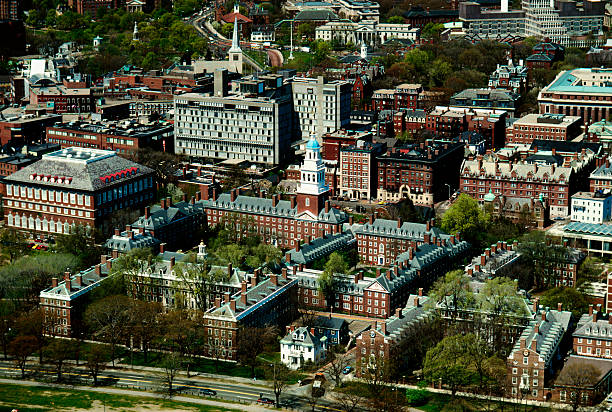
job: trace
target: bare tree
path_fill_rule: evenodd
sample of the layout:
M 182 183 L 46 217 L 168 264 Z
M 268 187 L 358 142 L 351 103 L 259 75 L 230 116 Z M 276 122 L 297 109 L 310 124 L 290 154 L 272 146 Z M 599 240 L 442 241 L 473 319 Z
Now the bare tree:
M 585 399 L 583 399 L 584 395 L 590 387 L 594 386 L 599 380 L 601 374 L 601 370 L 592 364 L 585 362 L 576 362 L 570 364 L 563 368 L 556 382 L 558 386 L 566 387 L 569 394 L 569 398 L 574 412 L 581 406 L 583 406 Z
M 336 392 L 333 397 L 340 406 L 340 407 L 343 412 L 355 412 L 360 409 L 363 405 L 367 404 L 367 400 L 360 396 L 350 392 Z
M 89 372 L 94 382 L 94 386 L 98 384 L 98 380 L 99 372 L 105 368 L 105 366 L 109 359 L 109 352 L 107 348 L 102 345 L 94 344 L 89 347 L 85 355 L 86 357 L 86 365 Z
M 161 335 L 160 330 L 160 318 L 162 310 L 162 305 L 157 302 L 133 301 L 132 308 L 130 314 L 130 330 L 136 341 L 140 346 L 142 350 L 144 358 L 146 364 L 148 360 L 148 354 L 152 341 Z
M 280 397 L 283 391 L 287 388 L 291 374 L 291 372 L 284 364 L 280 363 L 281 364 L 273 363 L 267 371 L 268 380 L 272 380 L 273 384 L 273 391 L 275 395 L 275 404 L 278 409 L 280 406 Z
M 37 346 L 37 342 L 35 337 L 31 336 L 20 336 L 15 339 L 9 344 L 9 352 L 14 359 L 16 366 L 21 370 L 22 378 L 25 378 L 25 368 L 27 361 L 28 357 L 36 350 Z
M 276 328 L 272 327 L 259 328 L 255 327 L 241 327 L 238 331 L 238 358 L 241 363 L 250 367 L 252 377 L 255 377 L 255 368 L 258 363 L 258 355 L 262 353 L 267 343 L 272 341 L 276 336 Z
M 85 321 L 94 337 L 97 337 L 110 344 L 112 361 L 114 365 L 116 350 L 117 345 L 125 339 L 127 330 L 130 326 L 130 310 L 132 306 L 132 301 L 126 296 L 115 295 L 104 298 L 91 304 L 87 309 L 85 313 Z
M 175 379 L 178 372 L 182 366 L 182 358 L 180 354 L 172 352 L 166 355 L 162 363 L 164 371 L 164 382 L 167 387 L 169 396 L 172 396 L 173 388 L 173 384 Z
M 328 373 L 334 380 L 336 387 L 342 387 L 342 377 L 344 369 L 349 366 L 350 360 L 346 354 L 342 354 L 329 351 L 330 356 L 331 360 L 328 364 Z
M 54 364 L 56 370 L 57 376 L 57 380 L 60 381 L 62 380 L 62 373 L 64 365 L 66 360 L 70 359 L 74 352 L 75 345 L 73 341 L 68 340 L 64 339 L 54 339 L 50 344 L 46 346 L 45 350 L 46 356 L 49 361 Z

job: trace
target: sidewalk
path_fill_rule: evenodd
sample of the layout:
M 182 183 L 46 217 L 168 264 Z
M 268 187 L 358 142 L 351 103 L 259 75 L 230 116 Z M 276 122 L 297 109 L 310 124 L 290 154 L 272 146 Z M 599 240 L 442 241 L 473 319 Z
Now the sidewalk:
M 168 400 L 168 397 L 162 394 L 121 389 L 95 387 L 77 386 L 73 386 L 57 384 L 50 384 L 38 382 L 7 379 L 0 379 L 0 383 L 28 386 L 41 386 L 55 388 L 103 393 L 117 395 L 132 396 L 148 398 Z M 202 399 L 180 396 L 173 396 L 171 400 L 202 405 L 214 406 L 222 408 L 253 412 L 258 412 L 269 411 L 270 409 L 255 405 L 236 404 L 216 401 L 207 399 Z M 112 411 L 111 407 L 105 409 Z

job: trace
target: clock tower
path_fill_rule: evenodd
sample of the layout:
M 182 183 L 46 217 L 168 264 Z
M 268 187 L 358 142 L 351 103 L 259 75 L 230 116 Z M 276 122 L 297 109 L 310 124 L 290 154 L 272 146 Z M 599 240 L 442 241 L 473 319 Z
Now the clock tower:
M 308 212 L 317 217 L 324 206 L 325 202 L 329 196 L 330 192 L 329 188 L 325 183 L 325 166 L 321 157 L 321 147 L 313 134 L 306 146 L 306 154 L 300 170 L 301 172 L 300 184 L 297 190 L 297 201 L 298 215 L 303 213 Z

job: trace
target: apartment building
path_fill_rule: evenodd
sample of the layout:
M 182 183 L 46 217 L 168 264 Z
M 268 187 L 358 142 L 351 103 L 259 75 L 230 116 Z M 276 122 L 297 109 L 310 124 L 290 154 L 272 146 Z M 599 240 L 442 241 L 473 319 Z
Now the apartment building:
M 298 122 L 294 125 L 297 129 L 297 135 L 307 141 L 313 133 L 318 139 L 325 134 L 347 127 L 350 123 L 351 99 L 352 91 L 350 83 L 340 80 L 326 82 L 322 75 L 317 78 L 294 78 L 291 84 L 293 99 L 293 106 Z
M 404 145 L 403 147 L 390 149 L 384 154 L 377 157 L 378 178 L 377 183 L 377 200 L 382 201 L 398 201 L 404 198 L 410 198 L 415 205 L 430 206 L 437 202 L 450 196 L 450 192 L 457 188 L 458 173 L 464 154 L 464 145 L 459 142 L 451 142 L 439 140 L 429 140 L 425 143 Z
M 602 223 L 610 220 L 612 209 L 612 194 L 600 192 L 579 192 L 571 196 L 571 220 L 576 222 L 591 223 Z
M 573 334 L 573 348 L 575 353 L 581 356 L 591 357 L 603 359 L 612 359 L 612 316 L 602 312 L 600 307 L 594 309 L 593 305 L 590 305 L 588 314 L 583 314 L 578 321 L 576 329 Z
M 358 140 L 355 145 L 341 147 L 340 152 L 338 193 L 341 196 L 359 200 L 368 200 L 376 198 L 377 192 L 377 156 L 385 150 L 386 145 L 379 143 L 372 143 L 361 140 Z
M 104 219 L 117 210 L 125 208 L 138 208 L 150 202 L 154 197 L 153 170 L 117 156 L 115 152 L 83 148 L 68 148 L 44 155 L 41 160 L 18 171 L 5 178 L 6 191 L 3 201 L 5 216 L 5 225 L 12 228 L 34 232 L 68 233 L 73 225 L 80 224 L 92 228 L 99 227 Z

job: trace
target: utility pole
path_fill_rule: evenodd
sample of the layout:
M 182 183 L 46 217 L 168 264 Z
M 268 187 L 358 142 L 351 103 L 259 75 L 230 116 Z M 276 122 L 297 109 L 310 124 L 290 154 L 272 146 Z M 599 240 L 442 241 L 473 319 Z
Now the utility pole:
M 288 58 L 289 60 L 293 60 L 294 59 L 293 52 L 293 24 L 294 20 L 292 19 L 290 22 L 290 54 Z

